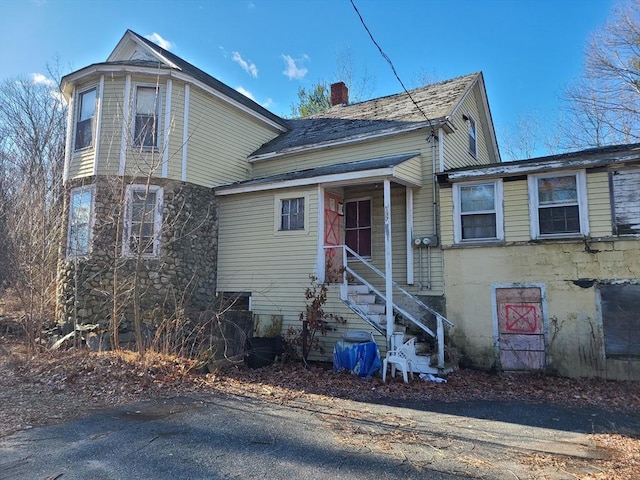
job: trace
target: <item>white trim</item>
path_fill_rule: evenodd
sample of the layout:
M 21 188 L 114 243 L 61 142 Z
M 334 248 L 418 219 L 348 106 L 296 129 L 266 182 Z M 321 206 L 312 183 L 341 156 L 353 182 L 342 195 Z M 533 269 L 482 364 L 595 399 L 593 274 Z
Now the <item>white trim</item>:
M 152 76 L 158 78 L 167 77 L 189 83 L 220 99 L 226 103 L 235 107 L 252 117 L 276 129 L 281 132 L 286 132 L 287 128 L 250 108 L 225 95 L 217 90 L 187 74 L 177 70 L 159 69 L 156 67 L 143 67 L 127 65 L 102 65 L 94 65 L 73 73 L 65 77 L 62 87 L 64 92 L 66 93 L 68 85 L 86 76 L 94 75 L 99 73 L 110 74 L 124 74 L 126 73 L 138 76 Z
M 162 117 L 162 112 L 163 104 L 162 99 L 164 92 L 163 85 L 159 83 L 137 82 L 133 82 L 132 87 L 133 95 L 133 99 L 131 111 L 131 116 L 132 120 L 129 125 L 130 139 L 129 145 L 132 150 L 144 152 L 155 152 L 159 151 L 165 139 L 159 137 L 164 136 Z M 155 99 L 157 129 L 155 146 L 136 145 L 136 128 L 137 106 L 137 100 L 138 88 L 152 88 L 156 90 L 156 101 Z M 158 167 L 154 164 L 153 169 Z
M 310 196 L 308 191 L 299 192 L 293 191 L 277 193 L 274 196 L 274 234 L 279 235 L 293 235 L 310 234 L 309 215 L 310 202 L 309 199 Z M 282 200 L 298 199 L 296 198 L 304 198 L 304 222 L 303 229 L 285 230 L 280 230 Z
M 181 180 L 186 183 L 187 180 L 187 169 L 188 151 L 189 129 L 189 116 L 190 94 L 190 86 L 185 84 L 184 105 L 183 130 L 182 147 L 182 165 Z
M 414 281 L 414 258 L 413 235 L 414 220 L 413 197 L 413 189 L 409 187 L 405 188 L 406 196 L 406 244 L 407 266 L 407 285 L 413 285 Z
M 502 241 L 504 240 L 503 183 L 500 178 L 495 180 L 458 183 L 453 185 L 453 198 L 454 244 L 480 243 L 488 243 Z M 489 238 L 478 238 L 462 239 L 462 230 L 460 198 L 460 189 L 463 187 L 477 185 L 492 185 L 494 186 L 494 211 L 480 211 L 475 213 L 479 214 L 486 213 L 491 213 L 495 214 L 496 222 L 496 236 Z
M 444 139 L 445 139 L 444 135 L 444 131 L 441 127 L 438 131 L 438 138 L 439 160 L 439 169 L 441 173 L 445 170 L 445 154 Z
M 75 96 L 76 92 L 74 87 L 72 94 L 69 99 L 67 122 L 67 135 L 65 141 L 65 153 L 63 171 L 63 182 L 67 182 L 69 178 L 70 163 L 73 152 L 72 153 L 73 137 L 75 136 L 74 119 Z
M 580 170 L 578 171 L 548 172 L 543 174 L 528 175 L 529 213 L 531 239 L 537 239 L 571 238 L 582 237 L 589 235 L 588 207 L 586 179 L 586 170 Z M 572 233 L 541 234 L 539 230 L 539 204 L 537 183 L 538 179 L 549 178 L 572 176 L 576 177 L 577 201 L 579 212 L 580 231 Z
M 121 130 L 121 143 L 119 165 L 119 175 L 124 175 L 126 166 L 127 147 L 129 138 L 128 133 L 130 130 L 130 124 L 131 112 L 130 108 L 131 90 L 131 75 L 127 75 L 125 79 L 123 109 L 123 121 Z
M 325 228 L 325 190 L 322 186 L 318 185 L 318 190 L 317 194 L 318 198 L 318 215 L 317 228 L 318 232 L 317 251 L 317 274 L 318 282 L 323 283 L 327 280 L 325 279 L 326 271 L 326 260 L 325 256 L 326 252 L 324 248 Z
M 72 188 L 69 193 L 69 205 L 65 253 L 65 258 L 70 259 L 79 258 L 83 258 L 87 256 L 91 253 L 92 247 L 94 220 L 95 222 L 94 215 L 95 195 L 96 189 L 95 185 L 87 185 L 79 187 Z M 91 192 L 91 198 L 89 208 L 87 251 L 81 254 L 70 254 L 71 231 L 73 206 L 73 196 L 78 193 L 81 194 L 87 192 Z
M 395 328 L 393 308 L 393 283 L 392 252 L 391 215 L 392 207 L 391 203 L 390 180 L 385 178 L 384 183 L 384 197 L 383 201 L 384 211 L 385 269 L 385 285 L 386 307 L 386 328 L 387 346 L 390 347 L 390 342 Z
M 153 253 L 149 254 L 141 254 L 141 258 L 158 258 L 160 254 L 162 230 L 163 202 L 163 187 L 155 185 L 134 184 L 126 185 L 125 200 L 124 225 L 122 239 L 122 256 L 126 258 L 131 258 L 136 256 L 136 252 L 131 253 L 130 248 L 129 240 L 131 236 L 131 223 L 132 195 L 133 191 L 142 191 L 156 194 L 156 201 L 154 215 L 154 232 Z
M 166 178 L 168 174 L 169 146 L 169 137 L 171 126 L 172 81 L 171 79 L 167 79 L 166 83 L 165 100 L 165 113 L 163 139 L 162 166 L 162 170 L 161 177 Z
M 379 169 L 327 175 L 292 180 L 278 181 L 251 185 L 229 186 L 221 186 L 216 191 L 216 195 L 228 195 L 241 193 L 254 192 L 276 189 L 322 184 L 348 182 L 358 181 L 358 183 L 370 183 L 376 180 L 381 181 L 388 177 L 393 177 L 395 173 L 395 167 L 387 167 Z M 404 179 L 393 178 L 395 182 L 406 186 L 417 187 L 421 185 L 409 182 Z
M 104 75 L 101 74 L 96 94 L 95 117 L 95 139 L 93 140 L 94 148 L 94 153 L 93 174 L 96 175 L 99 173 L 99 160 L 101 133 L 102 115 L 102 111 L 104 87 Z

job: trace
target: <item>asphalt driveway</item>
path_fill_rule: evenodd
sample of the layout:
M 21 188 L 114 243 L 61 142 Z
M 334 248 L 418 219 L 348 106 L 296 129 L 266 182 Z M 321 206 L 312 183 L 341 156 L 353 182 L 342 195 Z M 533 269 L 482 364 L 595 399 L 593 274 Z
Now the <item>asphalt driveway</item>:
M 0 439 L 0 479 L 93 479 L 339 479 L 394 479 L 398 478 L 443 479 L 481 478 L 501 479 L 532 478 L 531 462 L 525 460 L 534 455 L 559 455 L 588 470 L 590 460 L 609 454 L 595 447 L 589 434 L 593 432 L 614 432 L 637 436 L 640 432 L 639 416 L 510 402 L 426 403 L 383 405 L 336 399 L 321 404 L 300 400 L 281 405 L 249 398 L 230 396 L 200 396 L 169 399 L 121 407 L 62 424 L 22 431 Z M 536 473 L 552 479 L 575 478 L 561 469 L 537 466 Z

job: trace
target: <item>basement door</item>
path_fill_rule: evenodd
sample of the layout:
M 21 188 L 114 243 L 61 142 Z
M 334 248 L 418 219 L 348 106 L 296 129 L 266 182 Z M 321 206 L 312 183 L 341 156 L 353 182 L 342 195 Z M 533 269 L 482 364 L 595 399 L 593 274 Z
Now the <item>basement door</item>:
M 544 324 L 542 304 L 542 288 L 534 286 L 518 287 L 495 288 L 495 302 L 497 309 L 497 327 L 500 361 L 503 370 L 542 370 L 545 365 L 545 353 Z

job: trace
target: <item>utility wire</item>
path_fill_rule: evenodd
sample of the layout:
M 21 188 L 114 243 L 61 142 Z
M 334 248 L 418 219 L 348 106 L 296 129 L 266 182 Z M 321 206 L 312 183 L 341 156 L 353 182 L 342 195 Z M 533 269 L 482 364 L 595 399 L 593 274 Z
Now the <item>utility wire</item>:
M 381 55 L 389 65 L 396 78 L 399 82 L 403 89 L 415 106 L 425 118 L 428 121 L 431 128 L 431 132 L 432 136 L 435 136 L 433 124 L 430 118 L 426 114 L 413 97 L 405 86 L 388 55 L 383 51 L 381 47 L 375 39 L 365 22 L 354 2 L 354 0 L 349 0 L 352 6 L 358 16 L 360 21 L 374 44 L 377 48 Z

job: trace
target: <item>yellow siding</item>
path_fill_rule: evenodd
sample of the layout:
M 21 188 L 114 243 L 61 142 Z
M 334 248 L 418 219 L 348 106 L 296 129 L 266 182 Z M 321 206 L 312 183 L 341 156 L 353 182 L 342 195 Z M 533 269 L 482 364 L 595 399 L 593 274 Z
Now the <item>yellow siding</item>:
M 402 179 L 417 185 L 422 185 L 423 181 L 422 162 L 422 158 L 418 156 L 414 158 L 404 162 L 396 167 L 396 174 L 397 178 Z
M 503 190 L 504 198 L 503 202 L 504 214 L 504 229 L 506 242 L 529 241 L 531 237 L 528 196 L 528 185 L 526 180 L 516 180 L 503 182 Z
M 94 175 L 93 167 L 94 169 L 95 149 L 93 148 L 88 148 L 75 152 L 75 136 L 76 122 L 77 118 L 74 113 L 72 124 L 72 135 L 71 148 L 72 152 L 70 156 L 69 171 L 69 178 L 74 178 Z M 92 86 L 98 87 L 98 80 L 96 80 L 82 84 L 78 84 L 75 91 L 87 89 Z M 75 99 L 74 104 L 77 108 L 77 99 Z
M 266 192 L 220 197 L 220 212 L 218 266 L 218 291 L 251 291 L 254 313 L 283 315 L 284 329 L 298 325 L 298 316 L 305 306 L 305 289 L 310 283 L 310 275 L 316 273 L 317 242 L 317 189 L 309 189 L 292 189 L 278 193 L 286 193 L 286 197 L 304 196 L 309 200 L 305 202 L 309 222 L 307 231 L 281 232 L 276 230 L 275 215 L 277 206 L 275 192 Z
M 119 170 L 120 160 L 122 129 L 122 124 L 124 120 L 124 99 L 125 77 L 121 76 L 117 77 L 107 76 L 104 82 L 104 93 L 103 97 L 100 139 L 100 145 L 98 167 L 99 174 L 108 175 L 117 175 Z
M 599 173 L 587 174 L 587 185 L 588 199 L 589 217 L 590 235 L 593 237 L 612 236 L 612 226 L 611 203 L 609 188 L 609 178 L 607 172 L 597 172 Z
M 180 180 L 182 175 L 183 134 L 184 120 L 184 111 L 185 93 L 184 83 L 173 81 L 172 89 L 171 110 L 171 124 L 168 149 L 169 148 L 167 178 Z
M 132 78 L 129 105 L 129 122 L 130 126 L 127 128 L 128 144 L 125 170 L 126 174 L 136 176 L 153 176 L 160 177 L 162 174 L 162 165 L 164 149 L 165 115 L 166 98 L 167 92 L 166 79 L 155 77 L 147 77 L 137 76 Z M 140 85 L 159 85 L 161 90 L 160 107 L 159 111 L 158 148 L 151 151 L 138 147 L 132 146 L 133 126 L 135 119 L 135 86 Z
M 472 165 L 479 165 L 491 163 L 487 148 L 489 140 L 485 138 L 484 130 L 478 108 L 479 98 L 478 87 L 476 86 L 465 99 L 463 103 L 452 117 L 451 120 L 456 130 L 450 134 L 445 134 L 444 140 L 446 151 L 444 157 L 444 169 L 447 170 Z M 462 119 L 462 115 L 470 115 L 476 122 L 477 159 L 469 153 L 468 142 L 468 128 L 466 122 Z
M 441 241 L 442 246 L 450 246 L 454 244 L 454 224 L 453 217 L 454 219 L 453 200 L 453 187 L 449 188 L 439 188 L 440 211 Z
M 192 88 L 190 94 L 189 128 L 187 181 L 200 185 L 213 186 L 248 179 L 251 167 L 245 158 L 260 146 L 276 136 L 276 131 L 258 123 L 248 116 L 233 109 L 219 100 L 206 95 L 200 90 Z
M 369 159 L 414 152 L 422 152 L 421 156 L 423 163 L 430 165 L 430 145 L 426 140 L 427 135 L 424 130 L 419 132 L 403 135 L 390 139 L 376 139 L 356 145 L 352 145 L 338 148 L 326 148 L 316 151 L 287 156 L 283 158 L 257 161 L 253 165 L 253 176 L 257 178 L 292 171 Z

